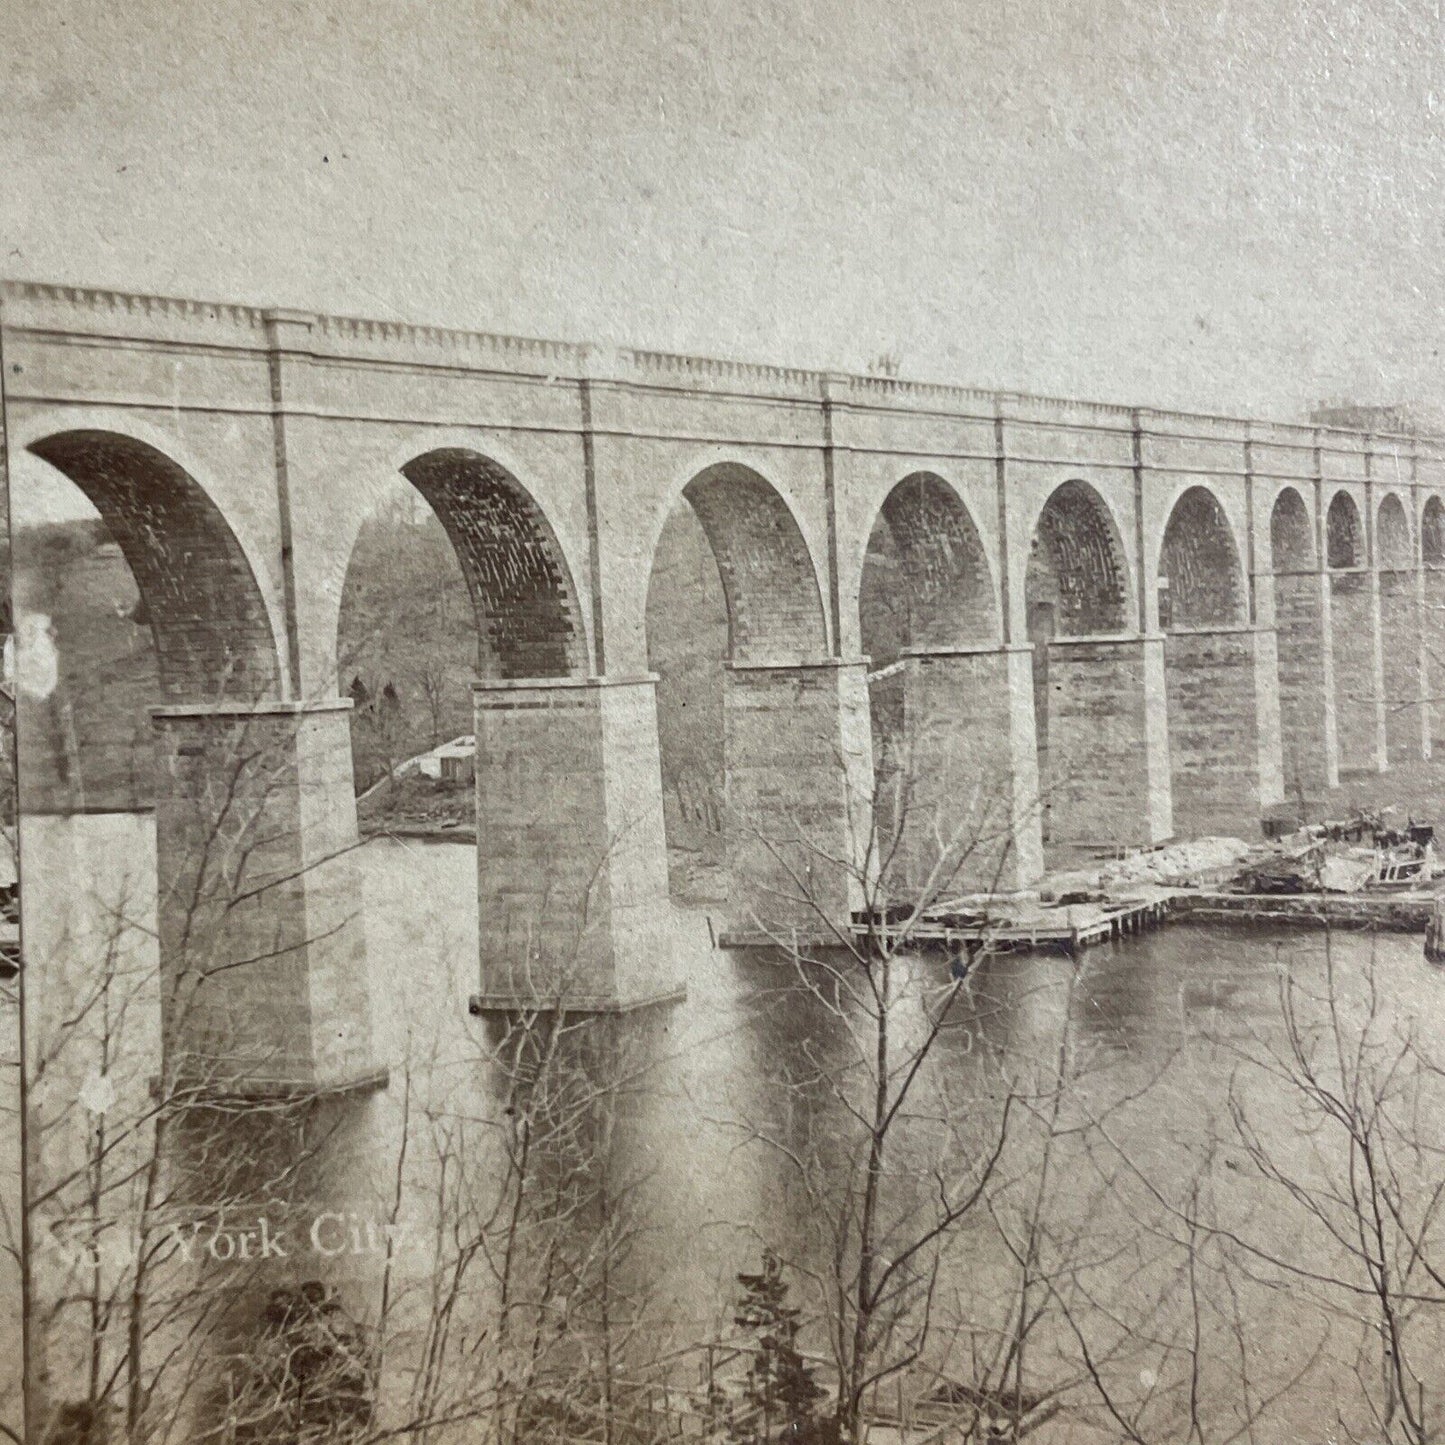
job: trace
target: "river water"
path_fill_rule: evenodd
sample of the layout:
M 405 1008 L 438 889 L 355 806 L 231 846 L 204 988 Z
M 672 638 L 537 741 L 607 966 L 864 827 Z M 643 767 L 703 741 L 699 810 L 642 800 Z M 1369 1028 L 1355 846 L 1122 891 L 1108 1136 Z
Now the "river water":
M 1107 1377 L 1115 1403 L 1151 1440 L 1188 1438 L 1190 1378 L 1195 1378 L 1203 1440 L 1225 1440 L 1244 1427 L 1247 1401 L 1278 1395 L 1252 1437 L 1262 1441 L 1347 1439 L 1338 1418 L 1372 1439 L 1367 1393 L 1379 1393 L 1378 1351 L 1357 1261 L 1327 1231 L 1343 1217 L 1331 1191 L 1350 1179 L 1350 1155 L 1322 1107 L 1289 1083 L 1290 1041 L 1281 1007 L 1291 984 L 1300 1032 L 1331 1022 L 1321 997 L 1336 980 L 1340 1032 L 1321 1035 L 1325 1074 L 1341 1062 L 1368 1077 L 1394 1059 L 1391 1106 L 1411 1138 L 1393 1141 L 1397 1204 L 1410 1216 L 1441 1178 L 1445 1093 L 1417 1059 L 1445 1038 L 1445 976 L 1424 963 L 1419 937 L 1175 925 L 1068 960 L 1047 956 L 987 959 L 954 998 L 934 1052 L 887 1147 L 883 1258 L 902 1251 L 928 1218 L 937 1190 L 964 1199 L 1003 1138 L 988 1185 L 947 1236 L 933 1284 L 927 1361 L 952 1379 L 986 1380 L 999 1341 L 1013 1336 L 1021 1295 L 1020 1253 L 1033 1261 L 1024 1310 L 1036 1310 L 1024 1386 L 1036 1392 L 1075 1381 L 1084 1345 Z M 784 1257 L 811 1349 L 826 1355 L 823 1312 L 839 1218 L 857 1197 L 864 1140 L 855 1117 L 875 1037 L 857 1006 L 836 1005 L 823 973 L 761 955 L 687 945 L 685 1002 L 631 1017 L 617 1027 L 612 1058 L 628 1084 L 617 1166 L 636 1220 L 625 1265 L 629 1306 L 669 1348 L 729 1333 L 740 1271 L 756 1269 L 764 1247 Z M 485 1076 L 485 1025 L 466 1017 L 466 996 L 477 987 L 475 852 L 462 844 L 377 840 L 361 849 L 373 1015 L 392 1083 L 367 1118 L 351 1184 L 362 1211 L 384 1198 L 408 1086 L 442 1112 L 481 1113 L 496 1106 L 495 1080 Z M 33 987 L 32 1039 L 51 1037 L 77 973 L 123 954 L 140 975 L 153 952 L 153 831 L 148 817 L 30 818 L 23 825 L 27 962 Z M 947 958 L 900 961 L 893 1048 L 907 1050 L 924 1036 L 953 987 Z M 1427 1399 L 1443 1409 L 1435 1309 L 1411 1324 L 1412 1359 L 1427 1359 Z M 1097 1404 L 1060 1418 L 1040 1439 L 1120 1438 Z M 418 1154 L 408 1204 L 424 1235 L 435 1223 Z M 1380 1055 L 1358 1049 L 1374 983 Z M 154 1034 L 136 1023 L 127 1046 L 137 1079 Z

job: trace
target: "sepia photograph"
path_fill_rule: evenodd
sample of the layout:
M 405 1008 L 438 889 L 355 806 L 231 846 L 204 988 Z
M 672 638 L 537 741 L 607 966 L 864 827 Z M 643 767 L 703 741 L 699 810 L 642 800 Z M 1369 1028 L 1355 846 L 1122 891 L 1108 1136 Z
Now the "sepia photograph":
M 1445 23 L 1438 0 L 745 1 L 213 0 L 0 2 L 0 1441 L 90 1445 L 1432 1445 L 1445 1436 Z

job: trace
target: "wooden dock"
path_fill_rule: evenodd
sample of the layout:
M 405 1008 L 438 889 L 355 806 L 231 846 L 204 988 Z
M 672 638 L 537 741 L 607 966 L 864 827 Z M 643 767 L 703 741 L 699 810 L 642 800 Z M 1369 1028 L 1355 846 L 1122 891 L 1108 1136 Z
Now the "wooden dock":
M 1042 951 L 1074 956 L 1088 947 L 1136 936 L 1170 921 L 1264 926 L 1339 927 L 1407 932 L 1425 931 L 1436 895 L 1423 891 L 1293 895 L 1241 894 L 1185 888 L 1160 888 L 1146 897 L 1124 898 L 1109 902 L 1044 905 L 1025 910 L 1003 904 L 992 917 L 981 917 L 986 904 L 966 915 L 935 909 L 916 921 L 855 918 L 849 928 L 855 946 L 897 949 L 942 949 L 961 954 Z M 815 934 L 787 937 L 724 933 L 717 941 L 719 947 L 770 947 L 799 952 L 838 947 L 837 937 Z
M 853 937 L 863 943 L 871 936 L 886 947 L 936 947 L 970 952 L 1054 951 L 1072 955 L 1091 945 L 1131 937 L 1158 926 L 1172 913 L 1178 896 L 1172 891 L 1142 899 L 1129 899 L 1103 904 L 1071 904 L 1040 908 L 1037 912 L 1013 917 L 1003 915 L 980 922 L 964 922 L 943 917 L 926 917 L 913 924 L 857 921 L 852 926 Z

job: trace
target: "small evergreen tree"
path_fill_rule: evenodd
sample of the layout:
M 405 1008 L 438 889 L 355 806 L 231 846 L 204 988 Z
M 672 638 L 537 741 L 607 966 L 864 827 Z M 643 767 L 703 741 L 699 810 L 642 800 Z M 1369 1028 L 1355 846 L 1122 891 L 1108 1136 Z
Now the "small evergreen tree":
M 257 1342 L 239 1377 L 233 1407 L 235 1421 L 228 1437 L 237 1445 L 335 1445 L 363 1437 L 372 1421 L 376 1380 L 371 1348 L 363 1328 L 349 1315 L 333 1291 L 318 1281 L 306 1281 L 296 1288 L 274 1290 L 264 1312 Z
M 754 1337 L 753 1357 L 742 1395 L 742 1409 L 733 1411 L 728 1422 L 729 1438 L 739 1445 L 827 1445 L 829 1434 L 819 1409 L 826 1395 L 814 1378 L 814 1371 L 796 1347 L 800 1312 L 787 1303 L 788 1286 L 783 1277 L 781 1260 L 770 1250 L 764 1249 L 762 1273 L 737 1275 L 743 1294 L 734 1323 Z

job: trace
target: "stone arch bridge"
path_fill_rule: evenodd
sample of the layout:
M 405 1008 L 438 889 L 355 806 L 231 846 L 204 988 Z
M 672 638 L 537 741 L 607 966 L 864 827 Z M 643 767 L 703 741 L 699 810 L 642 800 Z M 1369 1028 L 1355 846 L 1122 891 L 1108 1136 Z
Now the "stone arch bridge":
M 844 926 L 866 872 L 885 851 L 909 887 L 1025 889 L 1042 871 L 1044 843 L 1157 841 L 1178 831 L 1249 830 L 1290 792 L 1316 796 L 1346 769 L 1385 770 L 1445 737 L 1439 643 L 1445 612 L 1445 442 L 1174 413 L 261 309 L 17 283 L 2 289 L 7 452 L 56 467 L 100 510 L 138 582 L 159 658 L 158 890 L 173 1047 L 252 1090 L 347 1083 L 368 1071 L 349 734 L 336 657 L 341 588 L 359 528 L 399 474 L 427 500 L 450 537 L 475 606 L 482 1004 L 625 1008 L 676 993 L 658 740 L 659 678 L 649 668 L 647 600 L 655 550 L 671 510 L 690 506 L 714 555 L 728 609 L 722 716 L 730 927 L 749 932 Z

